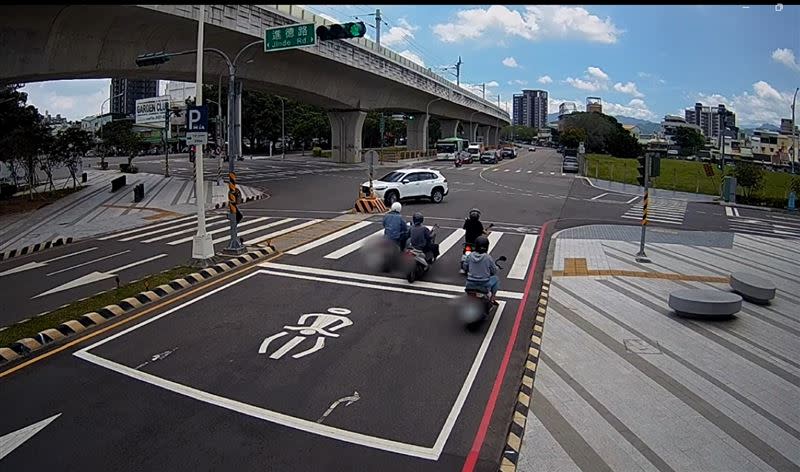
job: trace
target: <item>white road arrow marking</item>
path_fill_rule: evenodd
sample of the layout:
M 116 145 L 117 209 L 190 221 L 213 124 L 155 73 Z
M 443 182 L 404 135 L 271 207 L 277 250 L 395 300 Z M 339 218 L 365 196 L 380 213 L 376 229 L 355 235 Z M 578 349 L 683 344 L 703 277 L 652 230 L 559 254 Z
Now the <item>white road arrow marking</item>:
M 135 266 L 159 259 L 167 256 L 167 254 L 161 254 L 145 259 L 114 269 L 109 270 L 105 272 L 93 272 L 42 293 L 32 298 L 33 299 L 48 295 L 73 288 L 110 278 L 115 277 L 117 273 Z
M 0 459 L 2 459 L 14 450 L 36 434 L 47 426 L 53 421 L 61 415 L 61 413 L 58 414 L 23 428 L 0 437 Z
M 35 261 L 13 268 L 0 273 L 0 277 L 37 268 L 46 266 L 49 263 L 58 260 L 74 256 L 80 254 L 93 251 L 99 248 L 95 247 L 79 251 L 61 256 L 51 259 L 39 262 Z
M 322 423 L 327 416 L 341 403 L 346 402 L 345 406 L 349 406 L 353 403 L 357 401 L 361 398 L 358 392 L 354 390 L 354 394 L 351 396 L 343 397 L 333 402 L 323 415 L 317 420 L 317 423 Z

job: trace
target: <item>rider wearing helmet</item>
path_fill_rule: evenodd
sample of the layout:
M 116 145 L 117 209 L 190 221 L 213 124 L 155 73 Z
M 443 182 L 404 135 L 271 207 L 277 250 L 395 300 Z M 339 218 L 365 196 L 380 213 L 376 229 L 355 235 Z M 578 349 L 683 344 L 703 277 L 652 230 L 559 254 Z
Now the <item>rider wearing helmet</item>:
M 385 215 L 383 219 L 384 234 L 385 238 L 392 240 L 399 246 L 400 250 L 404 250 L 406 245 L 406 241 L 408 238 L 408 228 L 406 223 L 400 214 L 402 206 L 399 202 L 395 202 L 391 206 L 390 212 Z
M 484 235 L 479 235 L 475 241 L 475 250 L 466 258 L 467 274 L 466 289 L 480 290 L 491 293 L 491 299 L 492 303 L 497 304 L 495 297 L 499 287 L 499 281 L 497 275 L 497 267 L 492 257 L 488 254 L 489 244 L 489 239 Z
M 480 220 L 480 209 L 474 208 L 470 210 L 468 218 L 465 219 L 463 227 L 465 231 L 465 242 L 469 244 L 474 244 L 478 236 L 484 234 L 484 227 Z
M 434 237 L 432 231 L 422 224 L 424 220 L 424 215 L 420 212 L 416 212 L 413 214 L 412 221 L 413 225 L 410 231 L 410 237 L 409 242 L 412 248 L 419 250 L 425 253 L 428 260 L 433 260 L 439 256 L 439 245 L 434 243 Z

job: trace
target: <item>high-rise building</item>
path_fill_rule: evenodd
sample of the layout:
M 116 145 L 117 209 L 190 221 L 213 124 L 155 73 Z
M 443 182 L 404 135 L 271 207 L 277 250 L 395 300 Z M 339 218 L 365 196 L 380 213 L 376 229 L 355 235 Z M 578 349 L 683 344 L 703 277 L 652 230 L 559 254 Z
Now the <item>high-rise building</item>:
M 158 96 L 158 80 L 142 80 L 136 79 L 114 78 L 111 82 L 111 112 L 125 115 L 130 117 L 135 116 L 135 106 L 136 100 Z
M 586 111 L 591 112 L 602 113 L 602 101 L 600 97 L 587 97 L 586 106 Z
M 513 97 L 513 124 L 542 129 L 547 128 L 548 112 L 548 92 L 541 90 L 523 90 L 523 94 L 515 94 Z
M 718 139 L 720 134 L 720 118 L 724 116 L 724 126 L 730 130 L 725 135 L 737 136 L 738 132 L 738 127 L 736 127 L 736 118 L 735 113 L 727 109 L 721 104 L 717 107 L 704 106 L 699 102 L 692 108 L 685 109 L 685 122 L 697 125 L 700 129 L 703 135 L 708 139 Z

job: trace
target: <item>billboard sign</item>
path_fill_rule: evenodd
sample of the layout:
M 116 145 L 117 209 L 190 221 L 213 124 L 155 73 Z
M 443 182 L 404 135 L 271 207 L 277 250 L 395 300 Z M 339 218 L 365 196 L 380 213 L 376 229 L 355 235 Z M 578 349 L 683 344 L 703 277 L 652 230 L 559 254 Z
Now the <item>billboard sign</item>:
M 162 96 L 160 97 L 154 97 L 136 100 L 135 122 L 137 125 L 146 124 L 153 124 L 163 127 L 165 123 L 166 117 L 165 113 L 169 108 L 169 96 Z

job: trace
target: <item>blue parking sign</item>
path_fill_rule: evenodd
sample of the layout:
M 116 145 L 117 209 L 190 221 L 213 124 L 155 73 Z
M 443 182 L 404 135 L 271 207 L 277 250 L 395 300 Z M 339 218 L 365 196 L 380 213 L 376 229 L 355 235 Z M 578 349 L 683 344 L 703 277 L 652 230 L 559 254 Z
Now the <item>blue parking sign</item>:
M 186 132 L 207 132 L 208 126 L 208 107 L 204 105 L 202 106 L 192 106 L 188 107 L 187 113 Z

